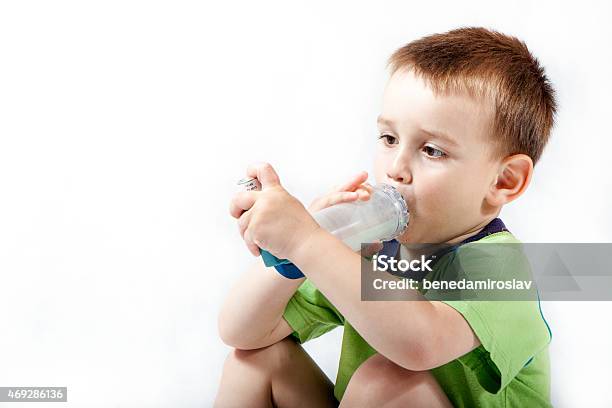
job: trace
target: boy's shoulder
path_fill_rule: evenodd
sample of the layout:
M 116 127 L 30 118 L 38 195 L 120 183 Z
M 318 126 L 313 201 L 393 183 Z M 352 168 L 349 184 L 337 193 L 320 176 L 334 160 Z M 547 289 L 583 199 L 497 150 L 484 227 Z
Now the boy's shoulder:
M 487 259 L 491 262 L 504 262 L 510 259 L 519 260 L 524 260 L 525 256 L 523 249 L 523 243 L 508 231 L 500 231 L 486 236 L 474 241 L 463 244 L 455 248 L 456 255 L 461 259 L 471 258 L 480 259 Z
M 510 260 L 522 263 L 525 259 L 522 242 L 511 233 L 500 218 L 495 218 L 477 234 L 463 241 L 454 247 L 455 251 L 453 251 L 459 260 L 481 260 L 493 264 L 497 263 L 501 265 Z
M 505 262 L 509 259 L 520 260 L 524 258 L 523 247 L 523 243 L 508 231 L 501 231 L 485 236 L 480 239 L 463 244 L 455 248 L 455 254 L 460 260 L 475 259 L 487 260 L 490 262 Z

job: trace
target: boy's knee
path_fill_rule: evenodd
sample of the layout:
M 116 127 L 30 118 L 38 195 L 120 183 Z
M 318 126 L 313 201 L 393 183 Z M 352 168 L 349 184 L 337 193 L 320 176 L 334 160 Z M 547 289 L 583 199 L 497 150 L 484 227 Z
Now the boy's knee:
M 399 389 L 408 390 L 413 386 L 428 380 L 431 375 L 430 371 L 410 371 L 396 364 L 379 354 L 375 354 L 360 365 L 351 378 L 347 390 L 347 395 L 343 396 L 343 401 L 348 397 L 347 401 L 370 401 L 379 403 L 394 395 Z
M 291 360 L 291 356 L 297 346 L 293 340 L 288 337 L 278 342 L 269 346 L 258 349 L 247 350 L 239 349 L 232 349 L 225 360 L 225 369 L 236 366 L 249 366 L 260 370 L 264 370 L 270 374 L 290 364 Z

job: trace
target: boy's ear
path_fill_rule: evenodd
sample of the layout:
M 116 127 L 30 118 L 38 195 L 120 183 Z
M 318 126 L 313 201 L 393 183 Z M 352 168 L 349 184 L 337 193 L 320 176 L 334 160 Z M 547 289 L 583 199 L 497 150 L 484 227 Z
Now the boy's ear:
M 533 161 L 528 155 L 522 154 L 516 154 L 507 157 L 501 161 L 496 179 L 491 186 L 486 198 L 489 204 L 496 207 L 509 203 L 519 197 L 525 190 L 529 184 L 533 173 Z

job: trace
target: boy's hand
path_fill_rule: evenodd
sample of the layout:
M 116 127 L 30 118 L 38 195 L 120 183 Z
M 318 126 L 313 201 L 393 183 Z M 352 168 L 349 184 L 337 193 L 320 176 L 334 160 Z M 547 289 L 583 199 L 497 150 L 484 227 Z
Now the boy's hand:
M 300 202 L 286 191 L 281 185 L 277 174 L 269 163 L 258 163 L 249 166 L 247 170 L 247 176 L 257 178 L 262 186 L 262 191 L 247 191 L 236 194 L 230 203 L 230 213 L 233 217 L 238 219 L 239 230 L 250 251 L 257 257 L 260 253 L 259 248 L 265 249 L 277 257 L 290 259 L 294 250 L 312 234 L 321 228 Z
M 331 192 L 315 199 L 308 208 L 310 213 L 314 213 L 325 208 L 338 204 L 360 200 L 367 201 L 371 196 L 373 187 L 369 184 L 365 182 L 368 177 L 367 171 L 363 171 L 354 176 L 347 182 L 333 188 Z M 371 256 L 381 250 L 383 246 L 379 241 L 366 247 L 361 253 L 362 256 L 367 257 Z

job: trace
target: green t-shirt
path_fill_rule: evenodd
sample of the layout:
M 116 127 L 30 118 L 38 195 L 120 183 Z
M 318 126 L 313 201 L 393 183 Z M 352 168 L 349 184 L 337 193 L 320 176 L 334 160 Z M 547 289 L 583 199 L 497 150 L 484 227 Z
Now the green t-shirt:
M 455 407 L 512 407 L 517 406 L 550 407 L 550 368 L 548 348 L 551 338 L 550 330 L 541 312 L 539 301 L 491 301 L 455 300 L 444 302 L 461 313 L 479 338 L 481 345 L 470 352 L 444 365 L 431 369 L 432 373 Z M 307 278 L 289 301 L 283 316 L 295 332 L 291 334 L 300 343 L 316 338 L 341 325 L 344 329 L 339 367 L 334 392 L 336 398 L 340 401 L 353 374 L 361 364 L 376 352 L 313 284 Z M 482 243 L 520 243 L 511 233 L 504 231 L 489 235 L 476 241 L 464 244 L 441 258 L 426 279 L 434 279 L 444 273 L 444 266 L 452 264 L 452 258 L 459 255 L 463 269 L 471 278 L 504 276 L 504 280 L 524 279 L 524 272 L 519 266 L 522 258 L 513 256 L 512 250 L 500 256 L 499 252 L 483 260 L 482 251 L 473 251 Z M 519 263 L 510 261 L 515 258 L 519 259 Z

